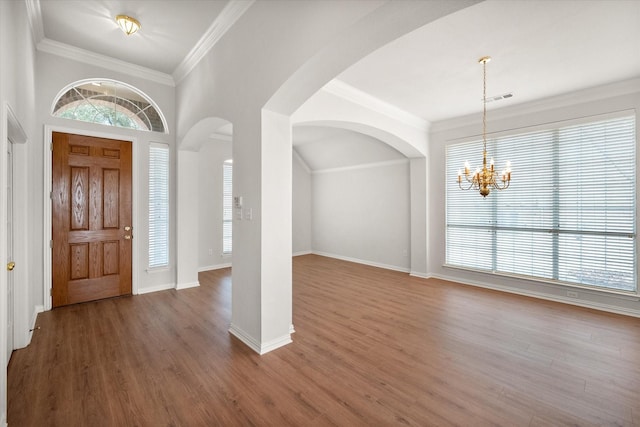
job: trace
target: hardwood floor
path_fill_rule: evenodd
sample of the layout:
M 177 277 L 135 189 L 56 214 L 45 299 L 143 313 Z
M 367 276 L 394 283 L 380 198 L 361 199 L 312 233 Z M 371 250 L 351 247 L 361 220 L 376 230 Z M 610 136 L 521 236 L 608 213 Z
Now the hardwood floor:
M 8 370 L 8 426 L 375 426 L 398 425 L 429 426 L 541 426 L 640 425 L 640 319 L 615 315 L 440 281 L 412 278 L 406 274 L 310 255 L 294 258 L 293 316 L 296 331 L 291 344 L 260 357 L 229 334 L 231 284 L 230 269 L 200 273 L 200 288 L 161 292 L 70 306 L 40 314 L 32 345 L 14 353 Z

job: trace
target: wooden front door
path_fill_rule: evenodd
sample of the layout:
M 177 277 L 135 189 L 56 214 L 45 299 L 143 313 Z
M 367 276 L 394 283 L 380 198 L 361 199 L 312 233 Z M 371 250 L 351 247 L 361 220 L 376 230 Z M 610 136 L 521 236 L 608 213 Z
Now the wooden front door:
M 131 142 L 53 132 L 52 187 L 52 235 L 53 239 L 52 258 L 52 303 L 53 307 L 117 296 L 131 294 L 132 284 L 132 151 Z

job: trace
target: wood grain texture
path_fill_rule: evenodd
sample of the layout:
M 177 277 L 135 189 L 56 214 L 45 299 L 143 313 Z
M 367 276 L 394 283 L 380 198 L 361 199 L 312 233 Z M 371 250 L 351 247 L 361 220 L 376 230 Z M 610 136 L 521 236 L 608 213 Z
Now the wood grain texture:
M 200 273 L 200 287 L 73 305 L 40 314 L 31 346 L 13 353 L 8 375 L 8 421 L 10 426 L 517 426 L 640 426 L 640 323 L 638 319 L 445 282 L 415 278 L 406 274 L 310 255 L 294 258 L 293 316 L 296 331 L 291 344 L 260 357 L 228 333 L 231 301 L 231 269 Z
M 54 307 L 131 293 L 131 241 L 124 239 L 124 225 L 131 225 L 132 193 L 132 155 L 130 142 L 53 132 L 52 195 L 53 278 L 52 301 Z

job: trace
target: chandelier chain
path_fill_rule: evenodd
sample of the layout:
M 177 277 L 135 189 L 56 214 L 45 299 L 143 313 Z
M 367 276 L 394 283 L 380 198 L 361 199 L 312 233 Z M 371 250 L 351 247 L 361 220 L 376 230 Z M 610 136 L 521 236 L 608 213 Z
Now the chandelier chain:
M 486 155 L 486 144 L 487 146 L 486 137 L 486 64 L 486 60 L 481 62 L 483 62 L 483 151 Z

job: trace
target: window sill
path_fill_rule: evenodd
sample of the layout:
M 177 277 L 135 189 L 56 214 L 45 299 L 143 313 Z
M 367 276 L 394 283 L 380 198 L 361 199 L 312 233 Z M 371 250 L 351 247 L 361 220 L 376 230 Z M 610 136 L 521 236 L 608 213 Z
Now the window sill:
M 150 274 L 155 273 L 161 273 L 166 272 L 171 270 L 172 269 L 168 266 L 162 266 L 160 267 L 148 267 L 146 270 L 146 272 Z
M 521 275 L 510 273 L 496 272 L 485 270 L 447 264 L 443 264 L 444 268 L 496 276 L 548 285 L 560 289 L 566 288 L 569 289 L 579 289 L 587 293 L 597 295 L 604 295 L 625 300 L 629 300 L 636 301 L 640 300 L 640 293 L 637 291 L 627 291 L 597 287 L 593 286 L 575 284 L 556 280 L 538 278 L 531 276 Z

